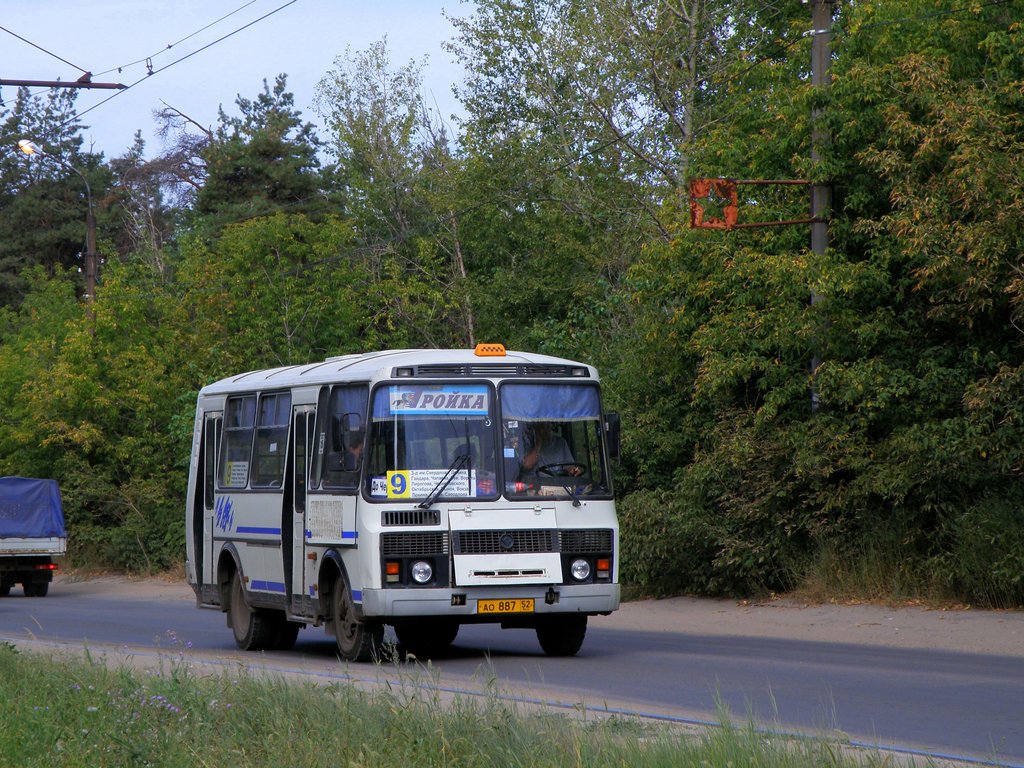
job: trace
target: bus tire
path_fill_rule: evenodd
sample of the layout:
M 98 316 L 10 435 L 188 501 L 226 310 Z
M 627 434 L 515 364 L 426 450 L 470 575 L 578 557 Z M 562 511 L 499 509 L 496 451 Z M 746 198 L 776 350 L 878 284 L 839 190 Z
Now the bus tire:
M 365 621 L 358 616 L 350 587 L 343 578 L 338 578 L 334 583 L 331 596 L 333 611 L 334 633 L 339 654 L 344 660 L 354 662 L 366 662 L 379 658 L 384 634 L 384 625 L 378 622 Z
M 429 658 L 444 653 L 454 641 L 459 631 L 459 624 L 455 621 L 443 619 L 417 620 L 396 623 L 394 627 L 395 633 L 399 643 L 403 650 L 417 657 Z
M 230 623 L 236 644 L 241 650 L 254 651 L 266 649 L 275 636 L 273 622 L 263 611 L 251 609 L 246 602 L 240 574 L 236 569 L 232 576 L 228 610 Z
M 545 654 L 552 656 L 573 656 L 579 651 L 584 641 L 587 627 L 587 616 L 571 614 L 552 617 L 545 620 L 536 627 L 537 638 Z

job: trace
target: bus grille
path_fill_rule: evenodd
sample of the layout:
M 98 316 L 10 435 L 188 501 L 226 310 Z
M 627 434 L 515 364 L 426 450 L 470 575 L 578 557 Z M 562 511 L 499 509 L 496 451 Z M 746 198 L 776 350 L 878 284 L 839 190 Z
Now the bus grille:
M 411 557 L 447 554 L 449 550 L 447 532 L 399 532 L 397 533 L 384 533 L 381 537 L 381 547 L 382 555 L 386 557 Z
M 549 530 L 485 530 L 481 531 L 455 531 L 455 554 L 473 554 L 545 553 L 558 551 L 557 531 Z
M 612 552 L 613 533 L 611 529 L 570 529 L 559 532 L 560 546 L 560 551 L 575 553 L 595 553 Z
M 436 525 L 440 525 L 440 516 L 438 510 L 434 509 L 418 509 L 414 510 L 386 511 L 382 513 L 382 526 L 415 526 Z
M 589 369 L 584 366 L 572 366 L 561 364 L 551 364 L 529 363 L 513 364 L 505 363 L 445 364 L 441 363 L 412 366 L 404 369 L 409 371 L 406 375 L 417 377 L 493 376 L 564 377 L 589 378 L 590 374 Z M 397 376 L 397 368 L 391 372 Z

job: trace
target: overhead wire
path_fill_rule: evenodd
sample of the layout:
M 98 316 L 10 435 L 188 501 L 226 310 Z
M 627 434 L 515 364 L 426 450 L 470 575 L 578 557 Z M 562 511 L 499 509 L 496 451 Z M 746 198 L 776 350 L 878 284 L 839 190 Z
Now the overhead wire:
M 181 57 L 158 69 L 150 71 L 144 76 L 83 111 L 75 115 L 57 126 L 61 128 L 85 115 L 124 93 L 154 75 L 164 71 L 216 45 L 254 25 L 277 13 L 298 1 L 299 0 L 289 0 L 289 1 L 252 21 L 213 41 Z
M 2 26 L 0 26 L 0 30 L 5 32 L 48 55 L 84 73 L 89 71 L 81 67 L 80 67 L 35 43 L 25 38 Z
M 149 67 L 146 75 L 142 77 L 86 109 L 77 113 L 58 125 L 57 129 L 62 128 L 124 93 L 150 77 L 166 70 L 214 46 L 277 13 L 299 0 L 290 0 L 276 8 L 205 45 L 157 69 Z M 243 10 L 257 1 L 251 0 L 234 10 L 162 49 L 151 56 L 98 73 L 100 75 L 108 74 L 115 70 L 119 72 L 128 67 L 144 62 L 149 63 L 154 57 L 195 36 Z M 47 50 L 0 25 L 1 30 L 44 52 L 84 73 L 88 71 Z M 42 93 L 51 89 L 43 89 L 37 93 Z
M 215 20 L 186 36 L 172 43 L 168 44 L 163 48 L 149 56 L 141 58 L 131 62 L 117 66 L 96 74 L 95 76 L 100 76 L 108 74 L 115 71 L 119 73 L 128 68 L 137 64 L 149 62 L 154 58 L 172 49 L 176 46 L 190 39 L 243 10 L 247 7 L 254 4 L 257 0 L 249 0 L 249 2 L 245 3 L 234 10 Z

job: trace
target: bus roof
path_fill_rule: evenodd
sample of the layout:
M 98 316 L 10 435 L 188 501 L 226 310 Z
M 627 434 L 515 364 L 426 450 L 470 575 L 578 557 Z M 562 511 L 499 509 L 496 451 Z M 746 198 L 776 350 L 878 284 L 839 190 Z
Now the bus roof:
M 199 394 L 204 395 L 323 384 L 344 380 L 364 381 L 393 378 L 395 369 L 408 369 L 415 378 L 449 378 L 469 375 L 483 377 L 512 375 L 550 377 L 555 376 L 582 377 L 591 381 L 598 381 L 597 369 L 583 363 L 546 355 L 508 350 L 503 356 L 479 356 L 471 349 L 406 349 L 373 352 L 332 357 L 320 362 L 252 371 L 228 377 L 203 387 Z

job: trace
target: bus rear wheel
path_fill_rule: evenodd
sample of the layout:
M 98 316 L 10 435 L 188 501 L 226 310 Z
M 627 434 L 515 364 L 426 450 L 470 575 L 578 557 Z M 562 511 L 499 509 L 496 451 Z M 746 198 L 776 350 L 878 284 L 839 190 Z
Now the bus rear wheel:
M 540 644 L 546 655 L 553 656 L 573 656 L 579 651 L 585 638 L 587 623 L 587 615 L 564 615 L 548 618 L 536 627 L 536 633 Z
M 236 570 L 232 576 L 228 612 L 229 621 L 237 646 L 242 650 L 252 651 L 265 650 L 273 640 L 275 635 L 274 624 L 263 611 L 251 609 L 246 602 L 240 573 Z
M 337 648 L 340 655 L 344 660 L 354 662 L 366 662 L 379 658 L 384 634 L 383 624 L 364 620 L 358 616 L 350 587 L 344 579 L 340 578 L 335 581 L 332 593 L 333 621 Z

